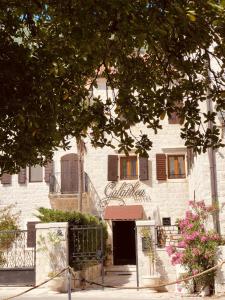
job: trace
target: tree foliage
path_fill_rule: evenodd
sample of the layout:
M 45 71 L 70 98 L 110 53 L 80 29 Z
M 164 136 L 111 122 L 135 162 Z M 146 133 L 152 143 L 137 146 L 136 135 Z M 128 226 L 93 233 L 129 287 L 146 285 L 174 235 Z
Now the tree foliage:
M 85 0 L 34 0 L 1 0 L 0 5 L 0 90 L 1 94 L 0 121 L 0 144 L 1 158 L 0 165 L 3 171 L 16 171 L 21 166 L 44 162 L 52 157 L 53 151 L 59 146 L 68 147 L 66 140 L 68 136 L 83 137 L 89 136 L 94 146 L 113 146 L 114 138 L 118 140 L 119 150 L 127 152 L 135 147 L 137 152 L 144 154 L 152 148 L 152 143 L 146 133 L 142 132 L 137 136 L 132 135 L 132 126 L 141 122 L 156 133 L 161 128 L 160 119 L 176 111 L 182 120 L 181 135 L 187 145 L 197 151 L 203 151 L 212 146 L 216 148 L 221 145 L 219 130 L 215 125 L 215 113 L 209 112 L 203 115 L 198 104 L 207 102 L 207 97 L 215 101 L 217 111 L 225 109 L 224 97 L 225 29 L 225 16 L 224 1 L 205 0 L 194 1 L 188 0 L 134 0 Z M 109 97 L 105 99 L 93 96 L 91 92 L 97 84 L 98 77 L 105 77 Z M 217 67 L 212 66 L 212 60 Z M 207 121 L 212 125 L 207 127 Z M 178 101 L 184 104 L 177 105 Z

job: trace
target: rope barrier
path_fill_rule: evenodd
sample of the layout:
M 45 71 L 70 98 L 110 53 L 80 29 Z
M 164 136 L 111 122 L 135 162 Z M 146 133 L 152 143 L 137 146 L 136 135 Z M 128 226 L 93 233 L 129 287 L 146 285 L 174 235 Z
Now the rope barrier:
M 108 288 L 123 289 L 151 289 L 155 288 L 155 289 L 167 286 L 172 285 L 179 283 L 188 281 L 197 277 L 199 277 L 210 272 L 219 268 L 225 263 L 225 260 L 215 266 L 210 268 L 211 269 L 206 270 L 194 275 L 178 280 L 169 282 L 169 283 L 160 284 L 152 286 L 144 287 L 124 287 L 118 286 L 106 285 L 99 283 L 97 283 L 93 281 L 89 281 L 85 279 L 85 283 L 86 282 L 92 285 L 96 285 Z M 69 267 L 73 277 L 75 277 L 73 269 L 70 267 Z
M 186 282 L 197 277 L 199 277 L 215 270 L 222 267 L 222 266 L 225 262 L 225 260 L 210 268 L 211 269 L 206 270 L 194 275 L 167 283 L 160 284 L 146 287 L 123 287 L 119 286 L 107 285 L 84 279 L 76 279 L 76 275 L 73 269 L 69 266 L 68 266 L 62 270 L 52 277 L 35 286 L 28 289 L 16 295 L 5 298 L 2 300 L 9 300 L 23 295 L 47 283 L 60 275 L 67 270 L 69 270 L 76 281 L 85 282 L 92 285 L 95 285 L 107 288 L 122 289 L 130 289 L 128 290 L 137 289 L 155 289 L 172 285 L 183 282 Z
M 5 298 L 2 300 L 6 300 L 13 299 L 20 296 L 25 294 L 45 284 L 46 283 L 47 283 L 56 277 L 60 275 L 64 272 L 70 268 L 68 267 L 66 267 L 55 275 L 39 284 L 32 287 L 28 289 L 27 290 L 20 293 L 16 295 L 8 297 L 9 298 Z

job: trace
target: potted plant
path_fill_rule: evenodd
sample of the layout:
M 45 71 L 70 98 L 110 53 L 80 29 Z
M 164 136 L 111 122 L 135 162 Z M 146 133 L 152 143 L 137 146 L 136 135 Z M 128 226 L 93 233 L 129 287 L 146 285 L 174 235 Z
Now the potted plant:
M 146 226 L 141 229 L 142 245 L 142 249 L 147 256 L 148 256 L 149 266 L 149 274 L 142 277 L 143 286 L 151 288 L 152 286 L 152 289 L 158 291 L 158 289 L 153 287 L 158 285 L 160 281 L 160 276 L 156 271 L 156 254 L 153 240 L 151 228 Z

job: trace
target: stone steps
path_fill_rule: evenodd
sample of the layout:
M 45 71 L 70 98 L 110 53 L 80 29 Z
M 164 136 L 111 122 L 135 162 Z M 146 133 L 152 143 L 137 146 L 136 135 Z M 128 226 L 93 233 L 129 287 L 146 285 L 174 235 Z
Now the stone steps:
M 114 265 L 106 267 L 105 272 L 106 275 L 109 276 L 117 276 L 115 275 L 122 276 L 136 276 L 136 265 Z

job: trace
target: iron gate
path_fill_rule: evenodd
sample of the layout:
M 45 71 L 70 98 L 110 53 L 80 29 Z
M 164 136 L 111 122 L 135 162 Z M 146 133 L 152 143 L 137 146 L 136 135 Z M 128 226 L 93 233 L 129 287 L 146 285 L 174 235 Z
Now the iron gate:
M 74 270 L 83 270 L 87 267 L 92 264 L 101 264 L 101 272 L 102 282 L 104 282 L 104 229 L 102 225 L 96 226 L 85 226 L 69 225 L 69 262 L 70 266 L 74 268 Z
M 35 282 L 35 231 L 21 230 L 16 230 L 10 231 L 0 231 L 0 285 L 13 285 L 24 286 L 33 285 Z

